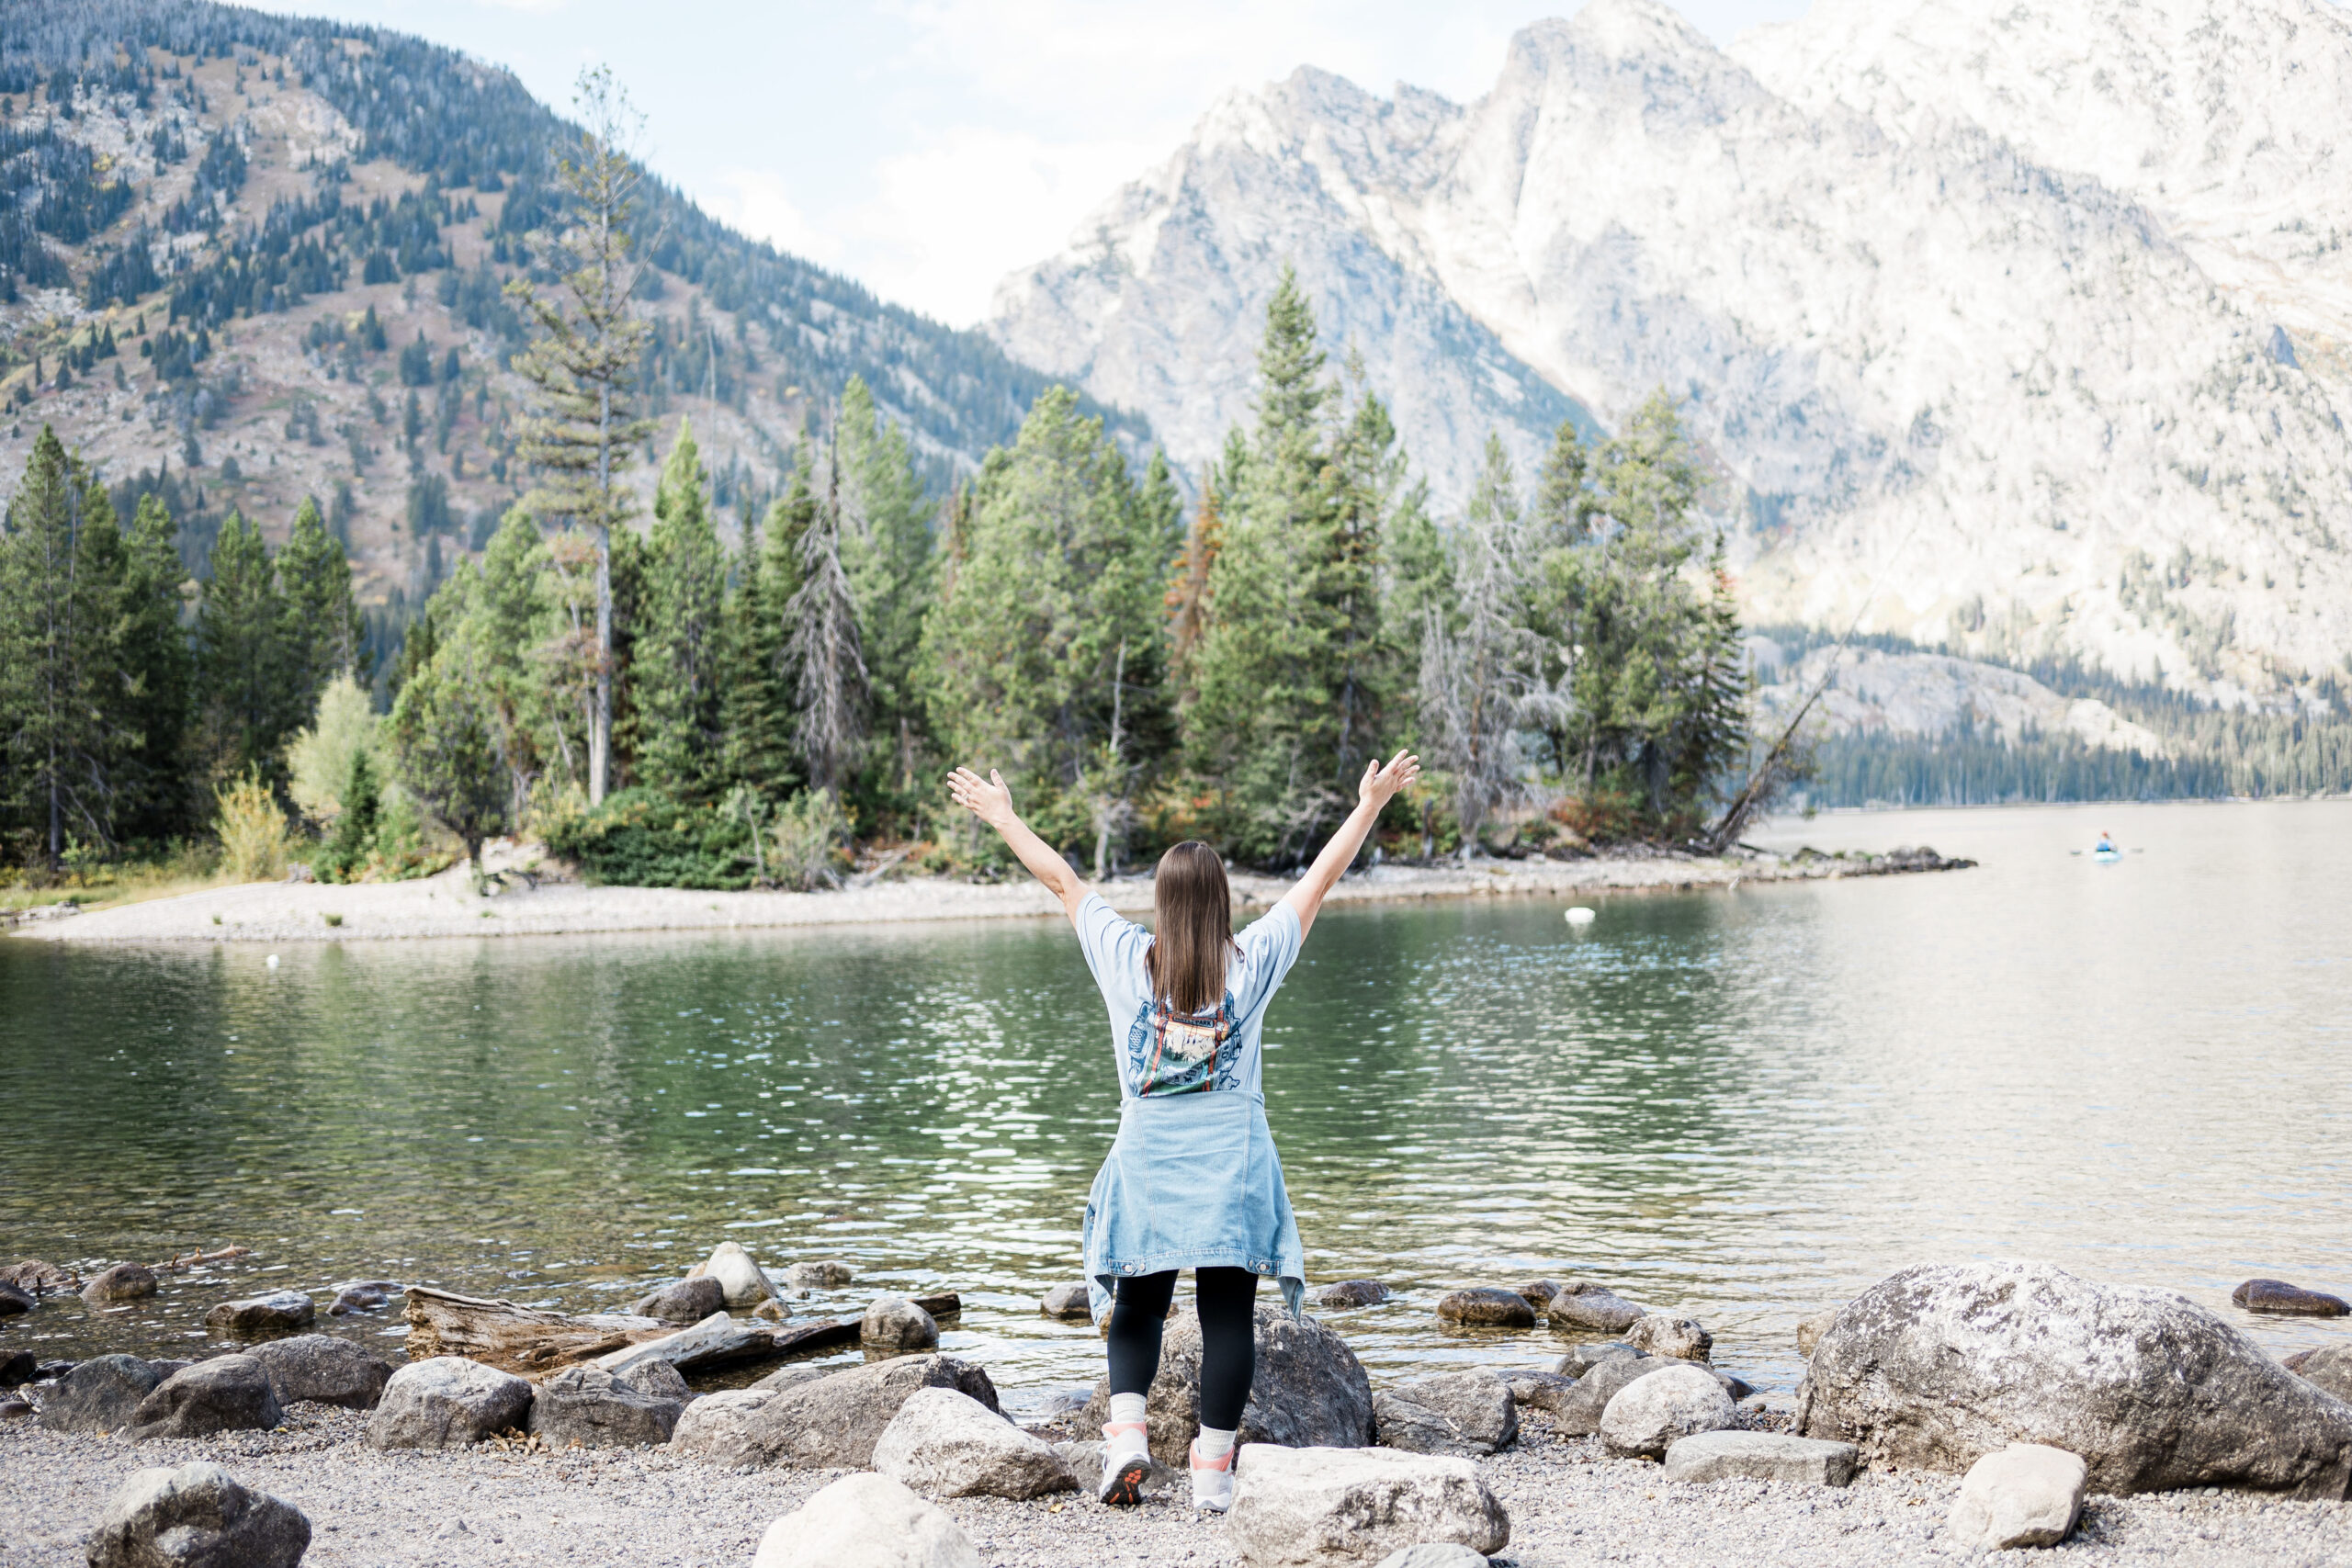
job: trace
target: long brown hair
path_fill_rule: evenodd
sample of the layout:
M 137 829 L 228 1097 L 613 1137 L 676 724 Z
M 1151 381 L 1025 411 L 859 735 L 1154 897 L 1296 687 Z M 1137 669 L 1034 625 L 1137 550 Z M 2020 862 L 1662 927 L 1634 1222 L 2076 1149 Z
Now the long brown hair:
M 1156 935 L 1145 956 L 1156 998 L 1181 1014 L 1199 1014 L 1218 1006 L 1224 995 L 1227 955 L 1232 947 L 1230 896 L 1225 869 L 1219 854 L 1205 843 L 1191 840 L 1171 846 L 1159 860 L 1155 874 Z

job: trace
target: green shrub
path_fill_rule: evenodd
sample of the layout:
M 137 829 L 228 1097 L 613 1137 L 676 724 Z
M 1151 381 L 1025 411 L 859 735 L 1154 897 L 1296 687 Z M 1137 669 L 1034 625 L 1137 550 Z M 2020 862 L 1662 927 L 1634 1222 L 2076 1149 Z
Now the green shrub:
M 741 890 L 752 885 L 753 863 L 744 825 L 710 807 L 684 804 L 651 788 L 632 788 L 612 795 L 600 807 L 556 818 L 548 824 L 546 840 L 550 852 L 576 863 L 589 882 L 622 886 Z

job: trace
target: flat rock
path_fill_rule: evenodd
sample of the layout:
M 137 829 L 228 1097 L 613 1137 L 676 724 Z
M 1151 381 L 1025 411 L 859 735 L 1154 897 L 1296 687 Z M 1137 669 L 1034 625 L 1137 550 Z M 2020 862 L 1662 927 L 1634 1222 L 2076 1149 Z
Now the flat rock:
M 357 1409 L 373 1409 L 394 1369 L 353 1341 L 331 1336 L 312 1334 L 265 1341 L 245 1353 L 266 1367 L 279 1402 L 308 1401 Z
M 961 1392 L 948 1387 L 918 1388 L 907 1398 L 876 1443 L 872 1461 L 875 1470 L 932 1497 L 985 1495 L 1021 1499 L 1080 1489 L 1080 1479 L 1045 1440 L 1022 1429 Z
M 127 1355 L 113 1354 L 94 1358 L 73 1366 L 41 1396 L 40 1424 L 49 1429 L 86 1435 L 119 1430 L 129 1423 L 144 1398 L 164 1380 L 148 1362 Z
M 1711 1359 L 1713 1337 L 1695 1320 L 1656 1314 L 1645 1315 L 1625 1331 L 1624 1341 L 1645 1354 L 1702 1362 Z
M 1615 1359 L 1594 1365 L 1554 1406 L 1553 1413 L 1557 1430 L 1567 1436 L 1590 1436 L 1598 1431 L 1607 1406 L 1615 1394 L 1637 1379 L 1674 1366 L 1691 1365 L 1664 1358 L 1638 1357 Z
M 864 1469 L 871 1466 L 876 1445 L 908 1397 L 922 1387 L 945 1387 L 959 1390 L 990 1410 L 999 1409 L 995 1387 L 983 1369 L 950 1357 L 931 1354 L 901 1357 L 843 1371 L 786 1389 L 752 1391 L 766 1394 L 766 1401 L 744 1416 L 733 1444 L 715 1440 L 718 1435 L 698 1424 L 680 1435 L 679 1447 L 729 1465 Z M 707 1398 L 688 1408 L 698 1413 Z
M 749 1310 L 779 1294 L 771 1280 L 741 1244 L 727 1242 L 719 1244 L 698 1270 L 698 1276 L 715 1280 L 721 1288 L 726 1307 L 734 1310 Z
M 1550 1303 L 1546 1315 L 1555 1327 L 1622 1335 L 1646 1314 L 1602 1285 L 1591 1281 L 1574 1280 L 1565 1282 Z
M 718 1279 L 707 1276 L 674 1280 L 643 1296 L 630 1305 L 630 1314 L 652 1318 L 662 1322 L 686 1325 L 698 1323 L 728 1307 L 725 1292 Z
M 1860 1450 L 1853 1445 L 1765 1432 L 1714 1430 L 1682 1438 L 1670 1444 L 1665 1453 L 1665 1476 L 1670 1481 L 1699 1484 L 1740 1479 L 1834 1487 L 1849 1486 L 1860 1464 Z
M 308 1293 L 288 1290 L 219 1303 L 207 1313 L 204 1322 L 208 1330 L 235 1337 L 251 1338 L 297 1332 L 311 1325 L 315 1316 L 315 1305 Z
M 327 1310 L 331 1315 L 344 1315 L 356 1312 L 372 1312 L 383 1309 L 392 1296 L 402 1294 L 405 1288 L 398 1282 L 384 1280 L 345 1281 L 334 1287 L 336 1295 Z
M 2336 1343 L 2292 1356 L 2284 1363 L 2288 1369 L 2340 1400 L 2352 1404 L 2352 1343 Z
M 239 1484 L 215 1463 L 199 1461 L 174 1468 L 136 1470 L 113 1495 L 86 1542 L 89 1568 L 294 1568 L 309 1547 L 311 1530 L 308 1519 L 292 1506 Z
M 1061 1321 L 1091 1322 L 1089 1288 L 1083 1280 L 1054 1286 L 1046 1292 L 1040 1302 L 1041 1315 Z
M 1374 1394 L 1375 1434 L 1380 1446 L 1409 1451 L 1477 1457 L 1491 1453 L 1515 1440 L 1519 1427 L 1512 1391 L 1502 1378 L 1485 1369 L 1470 1369 L 1416 1379 Z
M 931 1349 L 938 1345 L 939 1327 L 930 1313 L 909 1298 L 885 1295 L 870 1303 L 860 1322 L 860 1344 L 870 1351 L 897 1354 Z
M 2071 1533 L 2078 1517 L 2086 1487 L 2087 1467 L 2079 1456 L 2047 1445 L 2014 1444 L 1979 1459 L 1968 1471 L 1947 1521 L 1951 1542 L 1970 1552 L 2057 1545 Z
M 408 1448 L 433 1450 L 461 1447 L 526 1425 L 534 1393 L 526 1379 L 458 1357 L 436 1357 L 400 1366 L 388 1382 L 367 1432 L 368 1443 L 378 1449 Z
M 1991 1262 L 1911 1267 L 1850 1302 L 1821 1340 L 1797 1397 L 1802 1435 L 1858 1443 L 1871 1466 L 1960 1472 L 2011 1442 L 2046 1443 L 2084 1458 L 2092 1490 L 2117 1495 L 2203 1485 L 2240 1486 L 2341 1501 L 2352 1484 L 2352 1410 L 2281 1367 L 2233 1326 L 2174 1292 L 2098 1284 L 2047 1264 Z
M 1316 1304 L 1329 1309 L 1351 1309 L 1382 1303 L 1388 1300 L 1392 1292 L 1385 1282 L 1375 1280 L 1357 1280 L 1337 1282 L 1321 1288 L 1313 1295 Z
M 2274 1314 L 2332 1317 L 2346 1315 L 2352 1308 L 2344 1299 L 2276 1280 L 2256 1279 L 2244 1282 L 2233 1291 L 2232 1300 L 2238 1306 L 2251 1312 Z
M 1487 1568 L 1489 1560 L 1483 1554 L 1461 1545 L 1430 1542 L 1404 1549 L 1380 1560 L 1377 1568 Z
M 1365 1371 L 1341 1337 L 1310 1318 L 1295 1319 L 1278 1307 L 1259 1306 L 1254 1324 L 1256 1371 L 1238 1434 L 1240 1444 L 1362 1448 L 1372 1444 L 1374 1426 L 1372 1389 Z M 1148 1433 L 1154 1459 L 1172 1468 L 1187 1467 L 1189 1445 L 1199 1428 L 1199 1381 L 1202 1344 L 1197 1314 L 1188 1308 L 1170 1314 L 1164 1332 L 1161 1365 L 1148 1393 Z M 1097 1429 L 1110 1418 L 1108 1377 L 1098 1381 L 1082 1418 L 1086 1429 Z
M 1436 1311 L 1440 1322 L 1467 1326 L 1489 1326 L 1511 1328 L 1533 1328 L 1537 1320 L 1536 1310 L 1517 1292 L 1490 1287 L 1478 1287 L 1449 1292 L 1439 1301 Z
M 93 1304 L 103 1304 L 141 1299 L 157 1294 L 159 1282 L 154 1273 L 143 1265 L 133 1262 L 121 1262 L 113 1265 L 85 1283 L 80 1292 L 83 1300 Z
M 1835 1320 L 1840 1307 L 1831 1305 L 1803 1319 L 1797 1325 L 1796 1341 L 1800 1355 L 1807 1359 L 1811 1358 L 1820 1338 Z
M 1698 1433 L 1716 1431 L 1731 1426 L 1736 1417 L 1732 1400 L 1706 1369 L 1681 1362 L 1634 1379 L 1608 1401 L 1597 1431 L 1606 1450 L 1618 1457 L 1661 1457 L 1675 1441 Z
M 575 1446 L 584 1449 L 648 1446 L 668 1443 L 684 1407 L 684 1401 L 650 1393 L 599 1367 L 576 1365 L 558 1371 L 539 1382 L 529 1406 L 528 1429 L 557 1450 Z
M 1576 1379 L 1556 1372 L 1537 1371 L 1512 1371 L 1500 1374 L 1515 1403 L 1521 1405 L 1555 1413 L 1576 1385 Z
M 1509 1516 L 1467 1459 L 1355 1448 L 1283 1447 L 1261 1443 L 1244 1445 L 1237 1455 L 1235 1493 L 1225 1538 L 1245 1568 L 1325 1568 L 1333 1564 L 1374 1564 L 1403 1549 L 1429 1544 L 1455 1544 L 1487 1555 L 1500 1551 L 1510 1540 Z
M 134 1440 L 165 1438 L 198 1438 L 223 1431 L 271 1429 L 283 1423 L 284 1415 L 266 1368 L 256 1359 L 242 1354 L 218 1357 L 192 1364 L 161 1382 L 141 1403 L 123 1431 Z
M 12 1284 L 0 1283 L 0 1318 L 28 1314 L 38 1310 L 39 1301 L 33 1293 Z
M 947 1513 L 887 1475 L 852 1474 L 823 1487 L 798 1509 L 774 1521 L 762 1538 L 752 1568 L 978 1568 L 980 1557 L 972 1540 Z
M 806 1291 L 842 1289 L 854 1282 L 854 1272 L 846 1263 L 837 1259 L 796 1262 L 786 1270 L 786 1282 L 791 1289 Z

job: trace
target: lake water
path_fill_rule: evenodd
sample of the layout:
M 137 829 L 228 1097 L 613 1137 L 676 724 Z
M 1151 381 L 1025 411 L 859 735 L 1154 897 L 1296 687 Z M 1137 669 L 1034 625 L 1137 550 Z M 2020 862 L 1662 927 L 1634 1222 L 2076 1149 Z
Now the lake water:
M 2227 1292 L 2256 1273 L 2352 1293 L 2352 803 L 1923 811 L 1775 823 L 1769 843 L 1881 848 L 1918 841 L 1984 863 L 1971 872 L 1610 900 L 1578 931 L 1555 901 L 1406 905 L 1326 912 L 1270 1017 L 1265 1085 L 1315 1281 L 1377 1275 L 1399 1289 L 1386 1306 L 1330 1316 L 1380 1377 L 1429 1362 L 1548 1365 L 1554 1336 L 1442 1331 L 1430 1310 L 1445 1289 L 1577 1272 L 1709 1325 L 1721 1363 L 1774 1392 L 1794 1385 L 1794 1322 L 1916 1259 L 2046 1258 L 2100 1279 L 2172 1287 L 2225 1314 L 2279 1353 L 2352 1328 L 2236 1314 Z M 1096 1336 L 1036 1315 L 1037 1293 L 1079 1273 L 1078 1216 L 1117 1116 L 1104 1019 L 1068 929 L 1042 920 L 746 934 L 288 946 L 274 971 L 257 948 L 105 950 L 0 941 L 0 1254 L 94 1265 L 241 1242 L 254 1255 L 112 1314 L 66 1300 L 0 1330 L 0 1346 L 62 1356 L 198 1343 L 204 1306 L 249 1289 L 381 1276 L 572 1310 L 613 1309 L 731 1238 L 769 1262 L 843 1258 L 859 1283 L 795 1311 L 854 1311 L 876 1290 L 961 1290 L 967 1306 L 944 1344 L 987 1363 L 1016 1407 L 1097 1374 Z M 2113 866 L 2076 854 L 2104 828 L 2133 851 Z M 398 1335 L 394 1320 L 331 1320 L 337 1333 Z

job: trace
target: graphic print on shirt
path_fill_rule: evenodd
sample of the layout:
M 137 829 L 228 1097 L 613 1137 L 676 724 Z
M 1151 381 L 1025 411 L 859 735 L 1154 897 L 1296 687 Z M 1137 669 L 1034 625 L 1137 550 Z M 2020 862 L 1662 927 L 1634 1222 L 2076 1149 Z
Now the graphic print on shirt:
M 1190 1015 L 1180 1013 L 1157 999 L 1145 1002 L 1130 1030 L 1127 1041 L 1127 1070 L 1130 1086 L 1137 1098 L 1237 1088 L 1239 1054 L 1233 998 L 1229 991 L 1214 1012 Z

